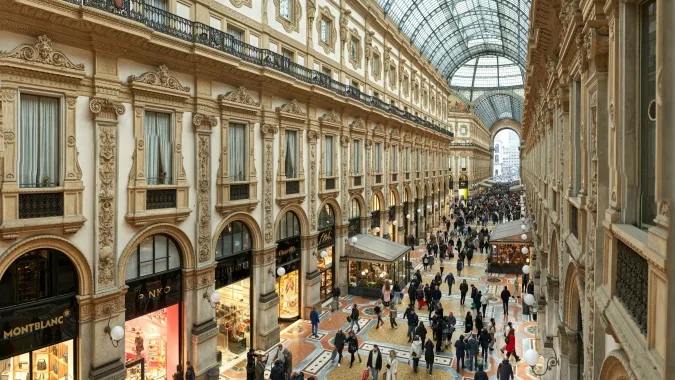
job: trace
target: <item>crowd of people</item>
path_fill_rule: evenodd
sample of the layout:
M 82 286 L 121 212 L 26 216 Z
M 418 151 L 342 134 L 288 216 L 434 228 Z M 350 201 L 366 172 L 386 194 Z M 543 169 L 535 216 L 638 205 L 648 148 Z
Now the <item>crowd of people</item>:
M 402 291 L 397 284 L 383 283 L 381 299 L 375 303 L 374 312 L 377 317 L 375 330 L 386 325 L 382 317 L 385 309 L 389 309 L 389 328 L 394 329 L 398 328 L 397 318 L 398 308 L 407 292 L 409 302 L 402 317 L 407 326 L 407 334 L 411 355 L 410 363 L 414 373 L 418 373 L 419 362 L 423 359 L 426 364 L 426 373 L 431 376 L 436 355 L 454 346 L 457 372 L 461 369 L 475 370 L 474 379 L 487 380 L 486 370 L 491 352 L 495 350 L 496 344 L 497 325 L 494 317 L 487 321 L 484 317 L 490 298 L 475 286 L 462 279 L 458 287 L 462 311 L 469 300 L 470 308 L 464 316 L 464 328 L 453 342 L 453 337 L 456 332 L 457 318 L 452 311 L 445 311 L 441 302 L 443 286 L 447 286 L 447 294 L 452 295 L 453 287 L 458 281 L 465 266 L 470 267 L 475 254 L 489 254 L 492 249 L 489 226 L 521 218 L 518 195 L 509 193 L 510 183 L 498 183 L 488 190 L 466 199 L 456 199 L 451 208 L 451 215 L 442 218 L 442 226 L 446 227 L 433 232 L 425 237 L 426 251 L 422 257 L 423 272 L 429 272 L 438 260 L 439 269 L 431 281 L 424 284 L 422 270 L 416 270 L 406 288 Z M 349 367 L 353 366 L 356 359 L 363 363 L 359 353 L 360 311 L 355 303 L 347 320 L 349 325 L 345 332 L 340 329 L 335 335 L 331 362 L 337 360 L 337 367 L 341 365 L 345 345 L 350 356 Z M 393 349 L 383 356 L 378 345 L 374 345 L 367 358 L 365 371 L 377 380 L 382 370 L 386 367 L 386 380 L 396 380 L 398 365 L 397 353 Z M 516 337 L 513 325 L 509 322 L 504 328 L 504 345 L 499 348 L 504 357 L 497 370 L 498 380 L 514 379 L 510 358 L 520 361 L 520 357 L 516 354 Z M 280 344 L 275 358 L 271 376 L 272 380 L 293 380 L 302 378 L 302 372 L 292 372 L 292 354 Z M 521 286 L 516 280 L 514 294 L 505 286 L 501 293 L 504 315 L 508 316 L 509 299 L 517 297 Z M 312 310 L 310 317 L 313 335 L 317 336 L 319 317 L 317 310 Z M 456 276 L 450 269 L 445 274 L 446 262 L 457 255 Z M 530 280 L 523 277 L 522 292 L 535 292 Z M 340 291 L 337 287 L 333 292 L 334 300 L 331 311 L 337 310 Z M 419 319 L 418 312 L 428 313 L 428 326 Z M 418 242 L 416 236 L 410 235 L 408 243 L 415 249 Z

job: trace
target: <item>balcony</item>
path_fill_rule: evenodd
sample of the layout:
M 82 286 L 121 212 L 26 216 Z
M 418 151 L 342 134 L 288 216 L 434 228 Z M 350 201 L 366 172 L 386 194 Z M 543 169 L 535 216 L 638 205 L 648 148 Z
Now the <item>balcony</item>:
M 381 184 L 382 182 L 382 176 L 381 174 L 377 174 L 376 176 L 375 174 L 375 183 L 377 184 Z
M 299 194 L 300 192 L 300 181 L 287 181 L 286 184 L 286 194 L 288 195 Z
M 397 182 L 398 178 L 397 174 L 392 174 L 392 179 L 391 179 L 393 183 Z
M 492 153 L 490 149 L 474 143 L 451 143 L 450 146 L 453 147 L 458 147 L 475 148 L 491 154 Z
M 336 179 L 334 178 L 329 178 L 325 179 L 325 189 L 328 190 L 335 190 L 336 186 Z
M 60 216 L 64 216 L 64 208 L 63 202 L 64 196 L 62 192 L 55 193 L 35 193 L 19 194 L 19 219 L 28 219 L 49 217 Z
M 177 207 L 176 197 L 177 189 L 148 189 L 146 193 L 146 210 L 169 209 Z
M 358 187 L 362 186 L 362 177 L 360 176 L 355 176 L 354 179 L 354 187 Z
M 648 316 L 648 292 L 649 266 L 646 259 L 625 244 L 619 240 L 617 244 L 617 259 L 616 288 L 615 295 L 624 306 L 629 314 L 638 326 L 643 334 L 647 334 Z
M 69 3 L 95 8 L 144 25 L 154 30 L 188 42 L 203 45 L 237 57 L 247 62 L 288 74 L 296 79 L 312 85 L 316 85 L 342 96 L 348 97 L 387 113 L 412 122 L 449 138 L 453 138 L 454 134 L 439 126 L 389 104 L 373 96 L 367 95 L 356 88 L 342 83 L 321 72 L 300 65 L 281 55 L 270 50 L 258 48 L 238 40 L 234 36 L 201 23 L 188 20 L 166 11 L 151 6 L 140 0 L 63 0 Z

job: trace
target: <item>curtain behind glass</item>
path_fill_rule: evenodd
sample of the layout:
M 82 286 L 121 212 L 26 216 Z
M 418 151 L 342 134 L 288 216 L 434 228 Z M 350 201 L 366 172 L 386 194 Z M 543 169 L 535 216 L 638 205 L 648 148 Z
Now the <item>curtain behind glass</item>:
M 330 177 L 334 176 L 333 171 L 333 159 L 334 155 L 333 146 L 333 136 L 326 136 L 325 139 L 325 157 L 324 155 L 326 166 L 325 168 L 326 172 L 326 176 Z
M 285 168 L 286 178 L 292 179 L 297 177 L 297 131 L 286 131 L 285 135 L 286 137 L 286 145 Z
M 169 114 L 146 111 L 144 119 L 144 131 L 146 142 L 146 177 L 148 185 L 160 185 L 172 183 L 172 148 L 173 144 L 171 138 L 170 122 L 171 118 Z
M 376 143 L 375 150 L 375 170 L 377 173 L 381 172 L 380 163 L 380 159 L 381 145 L 380 143 Z
M 246 126 L 242 124 L 238 124 L 230 123 L 228 130 L 228 149 L 229 155 L 228 159 L 229 163 L 228 167 L 229 175 L 231 181 L 246 181 L 247 178 L 245 165 L 246 159 L 246 151 L 247 153 L 245 136 L 246 130 Z
M 280 15 L 285 18 L 289 20 L 291 19 L 290 5 L 291 1 L 289 0 L 280 0 Z
M 356 175 L 360 174 L 360 156 L 361 152 L 360 145 L 361 140 L 355 140 L 354 143 L 354 166 L 353 170 Z
M 46 97 L 21 94 L 21 113 L 19 147 L 19 178 L 21 187 L 42 187 L 57 186 L 59 182 L 59 99 Z
M 397 146 L 393 146 L 391 152 L 392 168 L 392 172 L 397 172 Z

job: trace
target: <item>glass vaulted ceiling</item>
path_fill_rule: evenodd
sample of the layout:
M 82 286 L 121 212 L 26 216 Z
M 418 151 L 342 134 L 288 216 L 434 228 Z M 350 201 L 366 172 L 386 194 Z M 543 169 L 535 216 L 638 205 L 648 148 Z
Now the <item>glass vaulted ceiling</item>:
M 530 0 L 377 0 L 388 15 L 397 23 L 400 28 L 447 79 L 450 86 L 469 101 L 486 101 L 485 95 L 496 90 L 508 90 L 513 93 L 512 100 L 522 102 L 524 71 L 526 63 Z M 496 109 L 498 115 L 513 111 L 513 106 L 508 110 Z M 482 120 L 488 128 L 494 125 L 488 120 Z M 522 115 L 512 115 L 511 119 L 520 120 Z M 510 103 L 501 101 L 491 107 Z M 473 109 L 478 110 L 479 106 L 476 102 Z

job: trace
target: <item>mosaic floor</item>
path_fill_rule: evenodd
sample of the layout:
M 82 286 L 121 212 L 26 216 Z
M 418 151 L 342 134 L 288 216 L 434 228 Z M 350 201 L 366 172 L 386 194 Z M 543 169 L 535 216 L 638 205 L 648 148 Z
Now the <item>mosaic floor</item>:
M 418 374 L 414 374 L 409 363 L 411 349 L 406 337 L 407 323 L 402 317 L 409 300 L 406 295 L 398 309 L 398 328 L 390 329 L 388 309 L 383 315 L 385 325 L 376 330 L 376 318 L 372 310 L 376 300 L 350 296 L 341 297 L 339 309 L 331 313 L 329 301 L 323 305 L 318 338 L 311 336 L 310 321 L 299 320 L 281 332 L 281 343 L 293 353 L 293 369 L 303 371 L 306 378 L 313 376 L 318 379 L 339 380 L 359 380 L 366 366 L 367 356 L 375 343 L 379 346 L 384 355 L 395 349 L 399 362 L 397 380 L 405 380 L 428 376 L 424 371 L 426 364 L 422 357 Z M 479 253 L 475 254 L 470 267 L 465 267 L 448 297 L 446 284 L 441 285 L 444 314 L 452 311 L 458 320 L 457 329 L 452 342 L 463 332 L 464 317 L 470 309 L 470 299 L 465 307 L 460 305 L 458 283 L 465 279 L 489 295 L 489 304 L 486 311 L 485 324 L 493 317 L 497 321 L 496 349 L 490 353 L 486 370 L 491 380 L 496 379 L 496 371 L 502 355 L 499 349 L 504 346 L 503 326 L 509 321 L 516 327 L 516 351 L 520 356 L 534 345 L 535 321 L 528 315 L 522 315 L 520 300 L 511 299 L 508 316 L 504 316 L 499 296 L 505 284 L 512 293 L 514 275 L 487 275 L 486 270 L 486 256 Z M 344 348 L 342 364 L 339 368 L 336 361 L 330 362 L 335 332 L 340 328 L 346 332 L 349 325 L 346 319 L 353 304 L 357 304 L 360 312 L 359 352 L 363 362 L 355 361 L 353 368 L 349 368 L 350 356 Z M 445 379 L 473 379 L 474 372 L 462 368 L 458 373 L 452 344 L 446 351 L 436 354 L 433 367 L 433 376 Z M 220 380 L 242 379 L 246 377 L 245 363 L 241 362 L 235 366 L 221 372 Z M 536 379 L 524 361 L 517 363 L 511 360 L 516 379 Z M 433 267 L 423 273 L 423 283 L 429 283 L 435 274 L 440 271 L 438 261 Z M 416 269 L 422 269 L 421 258 L 425 249 L 422 245 L 422 253 L 418 248 L 411 259 Z M 427 327 L 428 335 L 431 336 L 427 308 L 423 307 L 417 314 Z M 456 258 L 445 262 L 445 274 L 449 268 L 456 277 Z M 378 379 L 387 379 L 383 367 Z M 272 358 L 276 353 L 276 347 L 269 351 Z M 480 355 L 478 361 L 483 362 Z

